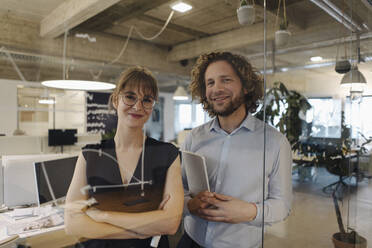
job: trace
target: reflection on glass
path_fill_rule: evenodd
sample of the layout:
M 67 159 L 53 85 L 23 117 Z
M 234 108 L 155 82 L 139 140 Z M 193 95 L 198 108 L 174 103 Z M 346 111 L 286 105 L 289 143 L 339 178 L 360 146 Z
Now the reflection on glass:
M 185 130 L 197 127 L 205 123 L 211 119 L 208 115 L 204 110 L 201 104 L 193 102 L 188 103 L 184 102 L 186 103 L 175 103 L 175 122 L 174 120 L 175 133 L 178 134 L 182 131 Z
M 196 107 L 196 118 L 193 126 L 198 126 L 204 124 L 206 120 L 206 116 L 203 109 L 202 104 L 197 104 Z
M 307 112 L 306 119 L 313 119 L 312 126 L 310 137 L 314 137 L 335 138 L 340 138 L 341 134 L 341 99 L 323 98 L 316 99 L 312 98 L 314 99 L 309 99 L 309 101 L 312 106 L 312 110 Z
M 192 118 L 191 113 L 191 104 L 180 104 L 179 107 L 179 111 L 181 114 L 179 116 L 179 120 L 180 124 L 184 126 L 192 124 L 191 123 Z

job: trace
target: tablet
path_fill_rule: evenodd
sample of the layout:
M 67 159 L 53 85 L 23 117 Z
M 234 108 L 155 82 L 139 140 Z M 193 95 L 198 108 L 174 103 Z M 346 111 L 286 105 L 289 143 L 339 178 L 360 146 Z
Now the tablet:
M 182 151 L 182 167 L 185 168 L 189 191 L 192 196 L 194 196 L 203 191 L 210 191 L 206 164 L 205 159 L 203 156 L 190 152 L 186 151 Z

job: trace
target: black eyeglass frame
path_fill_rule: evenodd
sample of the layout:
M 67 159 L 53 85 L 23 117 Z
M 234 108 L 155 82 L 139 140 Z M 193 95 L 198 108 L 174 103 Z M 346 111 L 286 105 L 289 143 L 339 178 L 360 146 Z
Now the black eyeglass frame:
M 149 110 L 153 109 L 156 103 L 157 103 L 155 99 L 151 98 L 153 101 L 152 105 L 150 106 L 152 107 L 145 107 L 144 103 L 144 99 L 140 99 L 140 98 L 133 94 L 127 94 L 123 93 L 118 95 L 120 96 L 122 102 L 126 105 L 131 107 L 135 106 L 135 105 L 139 99 L 141 102 L 142 106 L 142 107 L 147 110 Z M 125 96 L 127 95 L 131 96 L 135 98 L 137 99 L 132 104 L 125 102 Z

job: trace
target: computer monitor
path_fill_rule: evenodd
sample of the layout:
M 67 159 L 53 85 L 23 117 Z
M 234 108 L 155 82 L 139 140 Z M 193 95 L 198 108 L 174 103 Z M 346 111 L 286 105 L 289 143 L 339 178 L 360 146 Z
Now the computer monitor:
M 4 204 L 9 207 L 14 207 L 24 205 L 30 205 L 37 204 L 38 202 L 37 186 L 35 174 L 34 163 L 43 161 L 52 160 L 63 158 L 71 157 L 71 155 L 65 154 L 35 154 L 33 155 L 8 155 L 2 157 L 3 172 L 4 186 L 3 184 L 4 194 L 3 193 L 4 200 Z
M 54 146 L 73 145 L 75 142 L 76 144 L 77 139 L 76 135 L 77 133 L 77 129 L 49 129 L 48 132 L 48 146 Z
M 77 156 L 53 160 L 38 162 L 34 163 L 37 186 L 38 199 L 38 203 L 41 204 L 62 198 L 66 196 L 67 192 L 73 176 L 77 159 Z

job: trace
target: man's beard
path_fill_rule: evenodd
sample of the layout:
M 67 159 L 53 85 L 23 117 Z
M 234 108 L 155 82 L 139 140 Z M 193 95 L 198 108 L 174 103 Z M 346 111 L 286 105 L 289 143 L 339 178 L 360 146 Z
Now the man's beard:
M 229 103 L 225 109 L 220 110 L 216 110 L 214 107 L 213 103 L 209 102 L 209 104 L 211 107 L 211 111 L 214 115 L 219 116 L 226 117 L 230 115 L 236 111 L 242 104 L 244 104 L 245 97 L 243 92 L 241 92 L 240 96 L 234 99 Z

